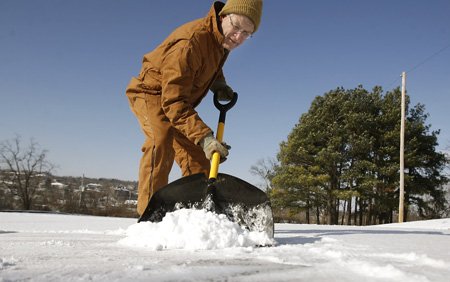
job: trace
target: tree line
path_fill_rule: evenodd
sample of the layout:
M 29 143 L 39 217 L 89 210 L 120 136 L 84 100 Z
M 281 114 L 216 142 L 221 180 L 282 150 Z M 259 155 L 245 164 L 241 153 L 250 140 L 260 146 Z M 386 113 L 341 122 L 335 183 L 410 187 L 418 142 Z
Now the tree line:
M 354 89 L 338 88 L 315 98 L 307 112 L 303 114 L 288 136 L 281 144 L 276 160 L 268 164 L 263 161 L 252 167 L 252 171 L 266 179 L 268 191 L 277 221 L 291 220 L 309 223 L 348 224 L 362 225 L 393 222 L 398 213 L 399 193 L 399 160 L 401 108 L 401 93 L 399 88 L 383 93 L 382 88 L 378 86 L 369 91 L 359 86 Z M 410 106 L 410 98 L 406 96 L 407 108 L 405 139 L 405 205 L 404 212 L 406 221 L 412 212 L 421 218 L 438 218 L 449 212 L 444 186 L 449 180 L 445 172 L 450 160 L 444 153 L 437 151 L 439 130 L 431 130 L 431 125 L 425 123 L 429 116 L 423 104 Z

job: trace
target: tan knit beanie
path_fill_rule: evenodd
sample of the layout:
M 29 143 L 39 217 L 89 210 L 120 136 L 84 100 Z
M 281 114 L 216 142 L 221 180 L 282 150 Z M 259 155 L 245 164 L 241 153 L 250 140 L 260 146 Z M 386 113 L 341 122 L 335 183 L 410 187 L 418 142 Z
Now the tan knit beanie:
M 256 32 L 259 26 L 261 18 L 262 12 L 263 0 L 228 0 L 223 8 L 219 14 L 220 15 L 234 14 L 238 14 L 246 16 L 254 23 L 254 32 Z

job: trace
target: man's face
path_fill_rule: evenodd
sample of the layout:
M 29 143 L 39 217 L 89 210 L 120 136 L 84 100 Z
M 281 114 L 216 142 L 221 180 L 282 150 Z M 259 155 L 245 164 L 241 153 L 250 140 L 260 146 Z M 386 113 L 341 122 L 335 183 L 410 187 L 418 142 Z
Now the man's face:
M 239 46 L 247 39 L 251 36 L 254 30 L 254 25 L 252 21 L 247 17 L 242 15 L 236 14 L 229 14 L 222 18 L 222 28 L 225 39 L 223 45 L 224 48 L 230 50 L 230 51 Z

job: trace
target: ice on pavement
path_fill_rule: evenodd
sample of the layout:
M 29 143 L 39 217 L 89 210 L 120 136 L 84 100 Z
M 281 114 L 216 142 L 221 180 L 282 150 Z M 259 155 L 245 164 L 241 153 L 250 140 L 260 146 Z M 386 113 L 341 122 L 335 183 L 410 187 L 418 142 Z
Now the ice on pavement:
M 136 218 L 118 218 L 61 214 L 0 212 L 0 281 L 210 281 L 256 281 L 260 282 L 297 281 L 320 282 L 328 281 L 365 282 L 395 281 L 402 282 L 447 282 L 450 275 L 450 219 L 445 219 L 372 226 L 339 226 L 304 224 L 275 224 L 275 236 L 276 244 L 271 247 L 255 248 L 251 244 L 261 244 L 268 239 L 241 229 L 217 215 L 198 211 L 181 210 L 167 216 L 167 222 L 136 224 Z M 230 242 L 234 238 L 241 238 L 236 242 Z

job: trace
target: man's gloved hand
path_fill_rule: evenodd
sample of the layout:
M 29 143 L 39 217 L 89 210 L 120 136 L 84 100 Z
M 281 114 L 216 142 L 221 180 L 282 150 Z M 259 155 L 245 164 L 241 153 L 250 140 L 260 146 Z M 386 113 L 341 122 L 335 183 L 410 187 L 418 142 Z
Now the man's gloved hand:
M 225 143 L 223 143 L 219 142 L 213 135 L 214 134 L 210 133 L 201 140 L 199 144 L 202 148 L 205 153 L 206 158 L 211 160 L 212 156 L 214 152 L 218 152 L 219 153 L 221 158 L 221 162 L 225 161 L 227 156 L 228 156 L 228 150 L 232 148 Z
M 232 100 L 234 96 L 234 92 L 232 88 L 226 84 L 227 83 L 223 80 L 217 80 L 211 85 L 210 89 L 213 93 L 218 95 L 217 96 L 219 101 L 225 101 L 227 102 Z

